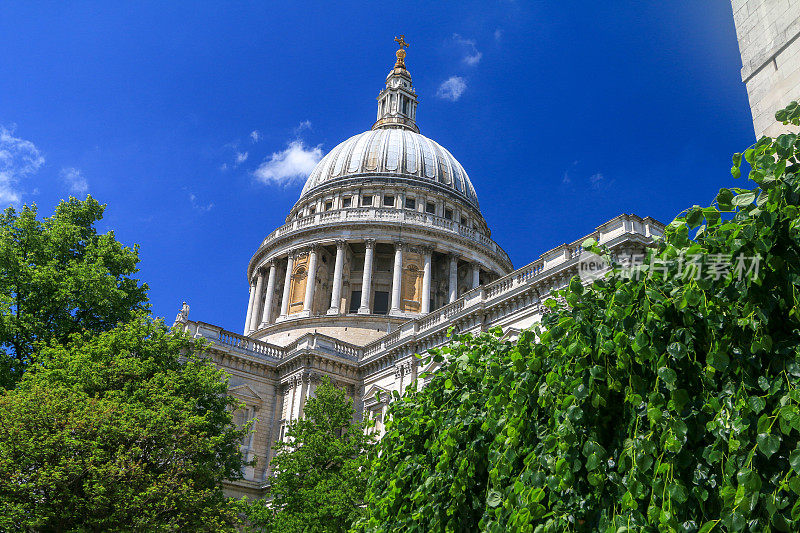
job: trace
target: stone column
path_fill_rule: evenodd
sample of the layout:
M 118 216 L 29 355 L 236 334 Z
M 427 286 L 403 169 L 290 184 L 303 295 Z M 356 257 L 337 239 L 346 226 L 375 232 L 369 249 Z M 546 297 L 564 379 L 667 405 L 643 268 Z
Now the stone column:
M 458 297 L 457 282 L 458 284 L 458 256 L 454 254 L 450 254 L 449 259 L 449 303 L 454 302 Z
M 361 303 L 358 313 L 361 314 L 370 314 L 371 284 L 372 279 L 373 261 L 375 242 L 372 238 L 365 241 L 366 249 L 364 263 L 362 280 Z
M 269 271 L 262 319 L 261 323 L 259 327 L 262 328 L 268 325 L 272 321 L 273 315 L 273 309 L 272 305 L 274 298 L 277 266 L 273 260 L 268 263 Z
M 251 282 L 249 287 L 249 299 L 246 316 L 243 333 L 245 336 L 249 334 L 250 330 L 250 324 L 252 313 L 252 309 L 255 296 L 255 285 Z
M 313 244 L 309 253 L 309 258 L 308 273 L 306 283 L 303 309 L 304 313 L 311 314 L 316 283 L 316 279 L 317 261 L 319 253 L 318 246 Z
M 403 252 L 403 245 L 398 242 L 395 245 L 395 253 L 393 271 L 392 292 L 390 314 L 400 314 L 402 278 Z
M 292 253 L 289 253 L 287 260 L 287 266 L 283 292 L 283 298 L 281 306 L 281 311 L 280 318 L 284 319 L 288 316 L 289 302 L 291 287 L 291 279 L 293 267 L 294 257 Z
M 252 310 L 250 324 L 250 330 L 251 332 L 256 330 L 259 324 L 259 320 L 261 312 L 263 293 L 263 287 L 265 274 L 259 267 L 257 270 L 258 275 L 255 292 L 254 304 Z
M 333 283 L 330 307 L 327 312 L 328 315 L 335 315 L 340 314 L 342 281 L 343 273 L 344 254 L 346 241 L 342 240 L 337 240 L 336 243 L 337 248 L 335 261 Z
M 480 284 L 480 266 L 476 263 L 472 263 L 472 288 L 477 288 Z
M 428 248 L 423 249 L 424 257 L 424 264 L 422 290 L 421 313 L 426 314 L 430 312 L 430 292 L 431 288 L 432 250 Z

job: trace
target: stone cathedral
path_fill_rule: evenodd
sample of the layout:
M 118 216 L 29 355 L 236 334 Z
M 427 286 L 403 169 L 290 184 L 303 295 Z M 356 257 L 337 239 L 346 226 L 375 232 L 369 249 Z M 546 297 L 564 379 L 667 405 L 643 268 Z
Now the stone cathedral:
M 287 425 L 303 416 L 304 405 L 324 375 L 348 391 L 359 416 L 375 419 L 373 430 L 381 434 L 392 391 L 403 391 L 424 370 L 417 355 L 446 342 L 449 327 L 459 332 L 478 332 L 500 326 L 509 339 L 542 318 L 544 300 L 550 291 L 564 286 L 577 272 L 582 241 L 590 237 L 620 253 L 638 253 L 663 231 L 663 225 L 654 219 L 624 213 L 571 243 L 558 245 L 516 271 L 506 253 L 495 241 L 479 207 L 478 197 L 465 169 L 447 149 L 421 133 L 417 121 L 418 99 L 405 63 L 406 45 L 401 36 L 394 64 L 377 99 L 377 119 L 370 129 L 338 144 L 316 165 L 282 226 L 269 233 L 257 247 L 247 267 L 249 296 L 242 335 L 188 317 L 188 307 L 179 314 L 175 325 L 195 337 L 210 341 L 209 356 L 230 375 L 230 394 L 247 406 L 234 414 L 239 423 L 254 419 L 254 431 L 242 442 L 241 451 L 247 459 L 257 458 L 257 463 L 243 472 L 244 479 L 227 483 L 226 492 L 233 496 L 263 497 L 269 484 L 269 466 L 274 442 L 283 438 Z

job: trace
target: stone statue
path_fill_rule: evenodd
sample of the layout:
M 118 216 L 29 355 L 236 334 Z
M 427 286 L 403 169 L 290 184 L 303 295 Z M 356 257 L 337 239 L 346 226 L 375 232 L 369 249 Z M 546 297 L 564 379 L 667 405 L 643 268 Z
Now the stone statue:
M 188 304 L 184 301 L 182 305 L 181 309 L 177 316 L 176 315 L 175 323 L 184 323 L 188 321 L 188 317 L 190 308 Z

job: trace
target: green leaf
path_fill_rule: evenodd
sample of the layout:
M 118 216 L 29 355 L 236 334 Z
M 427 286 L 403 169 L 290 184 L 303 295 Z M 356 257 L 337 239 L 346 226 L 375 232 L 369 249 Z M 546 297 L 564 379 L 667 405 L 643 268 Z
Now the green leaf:
M 762 433 L 757 436 L 757 444 L 760 451 L 768 458 L 778 451 L 780 444 L 780 437 L 777 435 Z
M 800 450 L 796 449 L 790 453 L 789 460 L 791 466 L 795 473 L 800 474 Z
M 495 490 L 490 490 L 487 497 L 487 505 L 492 508 L 496 507 L 501 504 L 503 499 L 501 494 Z
M 748 192 L 747 193 L 737 194 L 732 200 L 732 205 L 739 207 L 747 206 L 753 203 L 756 197 L 756 192 Z
M 713 521 L 708 521 L 702 525 L 702 526 L 698 531 L 698 533 L 708 533 L 713 530 L 719 521 L 717 520 L 711 520 Z
M 662 367 L 658 369 L 658 376 L 665 384 L 670 390 L 674 389 L 677 379 L 677 373 L 673 369 L 666 367 Z
M 725 188 L 720 190 L 716 198 L 718 204 L 720 209 L 725 211 L 729 211 L 733 208 L 732 202 L 733 198 L 733 194 L 729 189 Z

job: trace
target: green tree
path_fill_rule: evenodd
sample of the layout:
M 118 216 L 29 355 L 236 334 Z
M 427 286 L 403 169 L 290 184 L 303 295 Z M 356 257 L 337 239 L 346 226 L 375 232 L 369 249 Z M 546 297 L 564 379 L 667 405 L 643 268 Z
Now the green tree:
M 66 345 L 53 344 L 41 350 L 41 362 L 31 366 L 15 389 L 0 392 L 0 528 L 4 531 L 216 531 L 230 529 L 237 516 L 222 493 L 221 480 L 240 477 L 242 465 L 239 448 L 244 432 L 232 426 L 233 400 L 228 396 L 226 375 L 200 355 L 203 346 L 179 333 L 169 331 L 162 322 L 139 318 L 103 334 L 75 334 Z
M 364 495 L 370 471 L 369 453 L 374 441 L 373 436 L 365 434 L 365 423 L 353 422 L 354 409 L 344 390 L 337 388 L 326 377 L 305 405 L 303 417 L 289 426 L 284 440 L 275 445 L 276 454 L 271 464 L 274 475 L 270 490 L 271 502 L 257 501 L 251 507 L 248 515 L 256 530 L 288 532 L 346 532 L 355 520 L 363 514 Z
M 36 205 L 22 207 L 19 212 L 10 207 L 0 214 L 0 387 L 13 387 L 31 360 L 37 342 L 66 342 L 70 334 L 84 331 L 103 332 L 149 308 L 146 286 L 130 276 L 137 273 L 138 247 L 128 248 L 119 243 L 112 232 L 98 234 L 94 224 L 102 219 L 105 207 L 89 196 L 83 201 L 72 198 L 59 204 L 52 216 L 38 220 Z
M 743 154 L 757 189 L 722 189 L 711 207 L 688 209 L 669 225 L 664 237 L 650 253 L 638 278 L 617 272 L 586 287 L 576 278 L 555 295 L 541 328 L 523 332 L 517 343 L 501 342 L 495 334 L 465 335 L 431 355 L 446 365 L 421 392 L 411 391 L 391 406 L 387 431 L 377 450 L 367 502 L 369 515 L 359 527 L 372 531 L 605 531 L 799 531 L 800 522 L 800 136 L 789 134 L 773 139 L 763 138 Z M 795 103 L 777 116 L 782 120 L 800 123 L 800 107 Z M 733 177 L 741 175 L 742 154 L 733 156 Z M 699 257 L 699 273 L 686 265 Z M 717 276 L 719 262 L 731 266 Z M 602 254 L 592 242 L 585 245 Z

